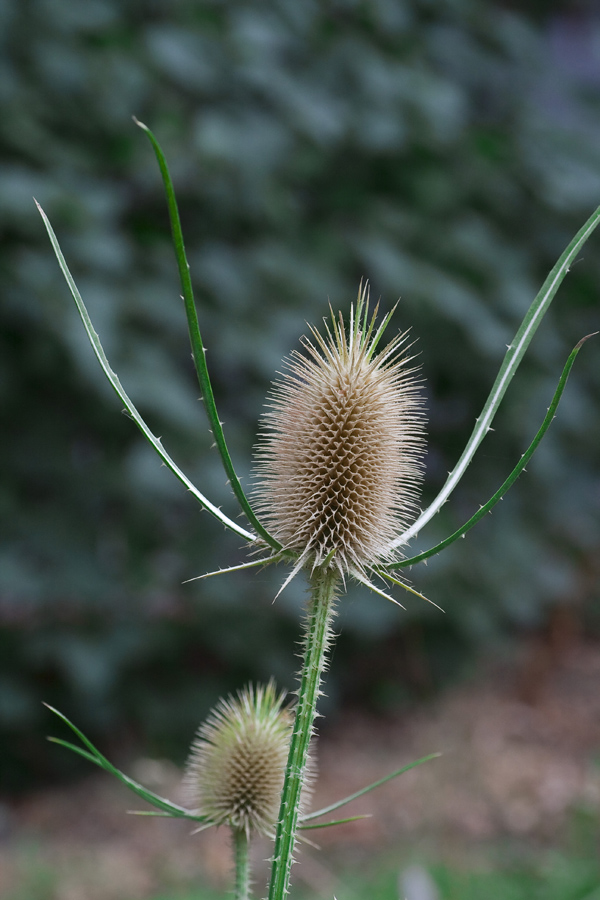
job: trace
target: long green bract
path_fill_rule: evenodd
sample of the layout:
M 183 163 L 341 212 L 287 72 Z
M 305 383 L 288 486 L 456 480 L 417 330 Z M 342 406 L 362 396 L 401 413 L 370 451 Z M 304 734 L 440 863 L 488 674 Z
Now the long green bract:
M 560 400 L 576 357 L 584 343 L 594 335 L 587 335 L 578 343 L 569 356 L 564 368 L 550 406 L 541 426 L 531 443 L 511 473 L 492 497 L 459 529 L 447 538 L 432 548 L 410 558 L 386 565 L 385 569 L 398 569 L 413 565 L 435 555 L 462 536 L 487 514 L 504 495 L 523 471 L 537 448 L 554 418 Z
M 47 708 L 61 719 L 77 736 L 88 749 L 84 749 L 61 739 L 51 737 L 47 739 L 51 742 L 67 748 L 83 757 L 113 775 L 131 790 L 147 802 L 171 817 L 186 818 L 198 822 L 203 822 L 207 821 L 205 816 L 196 815 L 184 808 L 174 804 L 142 786 L 119 770 L 109 762 L 83 733 L 63 714 L 48 704 L 44 704 Z
M 79 291 L 67 265 L 52 227 L 44 211 L 35 201 L 43 220 L 60 267 L 71 292 L 94 352 L 108 380 L 124 405 L 134 422 L 167 466 L 194 496 L 198 502 L 222 523 L 247 541 L 256 541 L 256 536 L 230 519 L 208 500 L 193 484 L 176 464 L 163 447 L 160 439 L 153 434 L 126 393 L 116 373 L 112 370 Z
M 410 763 L 402 767 L 348 796 L 326 807 L 320 809 L 302 817 L 301 822 L 301 827 L 305 827 L 305 823 L 314 819 L 330 813 L 404 773 L 424 763 L 441 756 L 441 753 L 433 753 Z M 329 824 L 338 824 L 336 823 L 326 823 Z
M 212 387 L 206 363 L 205 350 L 200 332 L 189 267 L 186 255 L 177 202 L 166 159 L 158 141 L 150 129 L 134 117 L 135 123 L 145 132 L 153 147 L 160 170 L 166 195 L 175 252 L 178 267 L 187 322 L 195 367 L 211 430 L 227 476 L 233 491 L 244 513 L 255 530 L 270 546 L 277 550 L 281 549 L 281 545 L 259 522 L 248 501 L 233 466 L 217 410 Z
M 600 222 L 600 208 L 599 206 L 567 247 L 551 271 L 528 311 L 507 351 L 495 382 L 467 444 L 458 462 L 449 475 L 442 489 L 432 503 L 407 530 L 390 544 L 390 550 L 404 544 L 417 534 L 428 521 L 439 511 L 461 479 L 489 428 L 506 390 L 516 372 L 526 350 L 551 302 L 577 254 Z
M 322 829 L 365 819 L 370 818 L 370 814 L 365 814 L 361 815 L 358 815 L 346 817 L 346 818 L 308 825 L 299 825 L 299 830 L 309 830 Z

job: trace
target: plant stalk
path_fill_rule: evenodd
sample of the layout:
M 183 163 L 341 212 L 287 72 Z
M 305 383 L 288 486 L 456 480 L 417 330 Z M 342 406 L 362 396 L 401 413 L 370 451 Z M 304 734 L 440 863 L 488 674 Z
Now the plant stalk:
M 234 896 L 235 900 L 250 900 L 250 872 L 249 849 L 249 837 L 243 829 L 232 829 L 232 837 L 234 853 L 235 867 L 235 883 Z
M 284 781 L 272 866 L 269 894 L 269 900 L 284 900 L 289 891 L 290 875 L 298 825 L 301 792 L 305 779 L 309 745 L 313 732 L 321 681 L 325 667 L 327 651 L 331 638 L 331 626 L 333 618 L 338 574 L 334 570 L 321 568 L 315 570 L 310 580 L 311 593 L 307 618 L 303 665 L 301 670 L 296 715 Z

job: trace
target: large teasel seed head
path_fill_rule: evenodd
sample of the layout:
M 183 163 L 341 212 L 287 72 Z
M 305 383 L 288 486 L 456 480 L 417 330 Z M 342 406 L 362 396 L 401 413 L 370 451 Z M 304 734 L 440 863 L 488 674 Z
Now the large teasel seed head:
M 233 696 L 221 700 L 198 731 L 186 765 L 184 782 L 188 803 L 215 825 L 228 825 L 236 831 L 243 831 L 249 838 L 253 832 L 272 837 L 277 818 L 293 722 L 292 710 L 284 705 L 285 692 L 277 693 L 274 682 L 270 681 L 266 686 L 248 687 Z
M 257 508 L 265 523 L 283 547 L 311 566 L 330 565 L 343 576 L 347 573 L 364 574 L 366 568 L 393 559 L 388 545 L 403 531 L 416 512 L 424 459 L 424 421 L 420 384 L 407 345 L 407 333 L 399 334 L 377 354 L 377 347 L 391 314 L 376 328 L 377 309 L 369 316 L 367 287 L 362 288 L 346 328 L 341 315 L 325 322 L 324 336 L 311 326 L 311 338 L 302 338 L 304 353 L 294 352 L 285 363 L 287 371 L 273 386 L 268 411 L 264 414 L 257 452 Z

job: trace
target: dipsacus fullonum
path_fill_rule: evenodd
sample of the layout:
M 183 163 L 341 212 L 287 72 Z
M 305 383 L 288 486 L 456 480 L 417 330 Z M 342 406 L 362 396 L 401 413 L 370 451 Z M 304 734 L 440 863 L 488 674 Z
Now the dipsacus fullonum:
M 346 327 L 341 316 L 325 320 L 324 334 L 311 327 L 311 336 L 302 339 L 304 353 L 294 351 L 285 364 L 287 370 L 275 383 L 269 398 L 269 408 L 262 420 L 257 453 L 256 507 L 270 531 L 299 562 L 312 568 L 325 565 L 337 569 L 342 577 L 348 574 L 364 578 L 367 568 L 393 560 L 389 545 L 403 531 L 416 512 L 425 452 L 423 405 L 420 380 L 407 344 L 408 332 L 399 334 L 377 353 L 390 313 L 376 329 L 375 313 L 369 315 L 367 290 L 363 287 Z

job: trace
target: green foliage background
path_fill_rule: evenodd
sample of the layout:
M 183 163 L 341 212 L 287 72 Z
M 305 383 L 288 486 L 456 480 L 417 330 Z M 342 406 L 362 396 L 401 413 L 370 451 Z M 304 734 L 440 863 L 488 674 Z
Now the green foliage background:
M 40 700 L 56 705 L 102 745 L 142 740 L 149 752 L 182 755 L 198 722 L 219 693 L 272 674 L 291 687 L 303 587 L 295 583 L 272 605 L 283 569 L 181 585 L 209 568 L 243 561 L 239 543 L 196 507 L 123 415 L 92 354 L 30 197 L 34 194 L 49 214 L 113 366 L 139 408 L 192 479 L 230 514 L 235 513 L 197 397 L 161 186 L 151 148 L 131 120 L 132 113 L 152 127 L 165 148 L 176 184 L 215 390 L 235 461 L 247 484 L 258 416 L 271 378 L 307 326 L 327 314 L 327 303 L 346 309 L 364 276 L 386 310 L 401 296 L 395 322 L 418 336 L 431 420 L 425 501 L 436 493 L 467 439 L 511 336 L 550 267 L 600 199 L 600 81 L 588 62 L 600 25 L 583 6 L 541 5 L 531 20 L 488 0 L 341 0 L 333 2 L 182 0 L 170 4 L 132 0 L 4 0 L 0 5 L 0 400 L 1 404 L 0 705 L 5 784 L 13 788 L 75 765 L 40 739 L 49 725 Z M 417 587 L 446 609 L 446 616 L 411 600 L 406 615 L 361 590 L 342 602 L 342 633 L 328 687 L 330 707 L 348 698 L 384 709 L 402 702 L 415 651 L 432 684 L 457 669 L 460 659 L 517 628 L 540 628 L 553 605 L 571 605 L 590 628 L 598 595 L 599 499 L 598 348 L 591 342 L 581 354 L 557 420 L 529 470 L 495 514 L 440 558 L 411 574 Z M 462 523 L 499 485 L 537 430 L 568 352 L 582 335 L 599 328 L 600 251 L 595 237 L 565 283 L 464 483 L 415 546 L 427 547 Z

